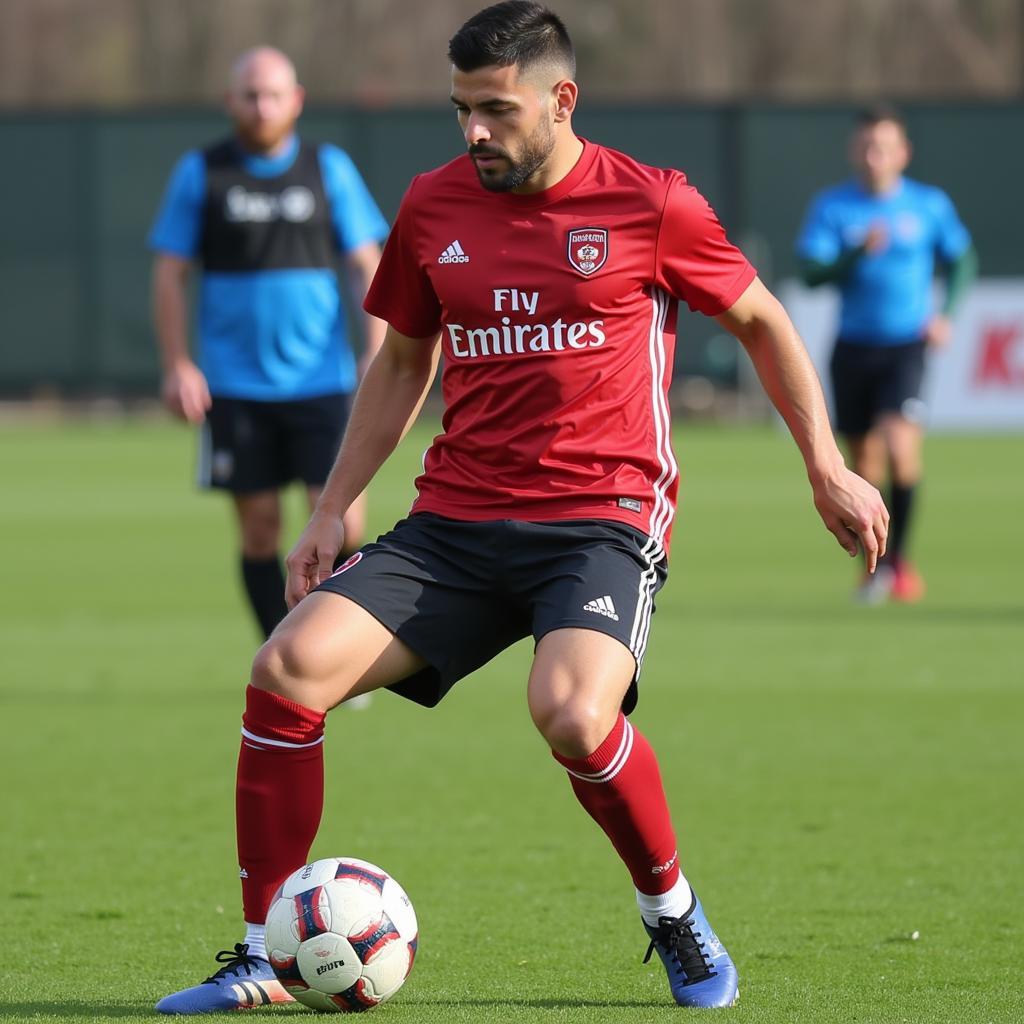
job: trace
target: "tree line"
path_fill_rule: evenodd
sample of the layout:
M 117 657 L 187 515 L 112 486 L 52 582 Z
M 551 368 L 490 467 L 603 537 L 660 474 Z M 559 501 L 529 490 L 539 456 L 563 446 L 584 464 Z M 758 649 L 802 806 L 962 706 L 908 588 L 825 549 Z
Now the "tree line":
M 571 29 L 578 50 L 580 83 L 586 95 L 604 101 L 843 100 L 881 96 L 898 99 L 1012 98 L 1024 95 L 1024 0 L 550 0 Z M 250 46 L 269 42 L 291 54 L 313 102 L 376 105 L 434 104 L 443 99 L 447 76 L 445 57 L 448 37 L 485 0 L 0 0 L 0 107 L 10 110 L 84 106 L 121 107 L 217 103 L 234 56 Z

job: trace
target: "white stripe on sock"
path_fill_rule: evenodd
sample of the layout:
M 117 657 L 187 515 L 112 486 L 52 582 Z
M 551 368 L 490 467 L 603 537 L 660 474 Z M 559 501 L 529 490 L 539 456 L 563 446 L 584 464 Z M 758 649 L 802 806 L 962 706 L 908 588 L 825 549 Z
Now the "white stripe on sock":
M 243 727 L 241 731 L 243 737 L 256 743 L 264 745 L 285 748 L 300 749 L 313 747 L 323 742 L 323 736 L 309 743 L 294 743 L 269 739 L 253 734 Z
M 633 728 L 627 719 L 619 747 L 606 768 L 596 773 L 583 773 L 566 769 L 570 775 L 583 781 L 594 783 L 604 783 L 610 781 L 621 771 L 629 757 L 633 742 Z

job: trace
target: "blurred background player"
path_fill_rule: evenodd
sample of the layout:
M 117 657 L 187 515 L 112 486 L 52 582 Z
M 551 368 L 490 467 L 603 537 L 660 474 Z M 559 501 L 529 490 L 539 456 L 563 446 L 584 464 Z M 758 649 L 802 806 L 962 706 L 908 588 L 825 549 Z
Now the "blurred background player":
M 148 242 L 153 250 L 153 317 L 161 356 L 163 401 L 176 417 L 202 426 L 199 474 L 202 486 L 224 489 L 232 495 L 240 534 L 241 573 L 248 600 L 265 637 L 286 613 L 281 559 L 282 487 L 301 479 L 312 509 L 336 455 L 357 377 L 335 265 L 341 253 L 357 307 L 372 280 L 388 226 L 350 158 L 335 145 L 307 143 L 294 133 L 305 97 L 290 59 L 278 50 L 262 47 L 244 53 L 233 66 L 226 102 L 234 133 L 205 149 L 186 152 L 174 169 Z M 202 267 L 198 306 L 199 366 L 190 355 L 187 292 L 192 264 Z M 385 325 L 363 314 L 361 371 L 380 347 Z M 362 543 L 366 501 L 362 495 L 346 514 L 346 552 Z
M 866 602 L 919 600 L 925 591 L 922 579 L 905 557 L 907 535 L 922 468 L 922 384 L 927 348 L 947 345 L 951 334 L 950 316 L 976 273 L 976 259 L 970 236 L 948 196 L 940 189 L 903 176 L 912 152 L 902 115 L 889 106 L 879 106 L 861 111 L 848 148 L 855 178 L 821 192 L 813 200 L 797 243 L 802 275 L 807 285 L 836 284 L 841 296 L 840 324 L 830 364 L 836 427 L 848 445 L 854 470 L 880 488 L 889 477 L 890 531 L 887 552 L 875 575 L 866 575 L 857 594 Z M 933 301 L 933 280 L 937 261 L 947 274 L 944 303 L 937 313 Z

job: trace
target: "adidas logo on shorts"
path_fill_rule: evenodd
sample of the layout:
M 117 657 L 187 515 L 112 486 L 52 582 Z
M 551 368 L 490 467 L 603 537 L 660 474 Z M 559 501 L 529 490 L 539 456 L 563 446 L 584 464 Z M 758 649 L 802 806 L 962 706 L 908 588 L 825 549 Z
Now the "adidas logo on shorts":
M 616 611 L 611 596 L 604 596 L 588 602 L 583 606 L 583 610 L 600 614 L 605 616 L 615 621 L 619 621 L 619 617 Z
M 438 258 L 438 264 L 469 263 L 470 257 L 466 255 L 459 241 L 455 240 L 450 244 Z

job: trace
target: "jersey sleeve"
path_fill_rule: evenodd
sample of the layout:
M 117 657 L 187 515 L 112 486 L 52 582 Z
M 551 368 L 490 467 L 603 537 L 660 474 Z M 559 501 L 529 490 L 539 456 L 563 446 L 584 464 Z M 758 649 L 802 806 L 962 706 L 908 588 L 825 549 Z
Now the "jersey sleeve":
M 702 195 L 679 175 L 669 185 L 658 233 L 655 257 L 655 283 L 686 302 L 690 308 L 709 316 L 715 316 L 730 308 L 754 279 L 756 273 L 741 251 L 729 242 L 716 215 Z
M 825 264 L 833 263 L 842 255 L 843 247 L 841 236 L 830 214 L 831 206 L 826 196 L 820 194 L 812 202 L 807 212 L 796 242 L 797 257 Z
M 933 200 L 934 213 L 936 222 L 936 231 L 935 246 L 938 257 L 945 263 L 952 263 L 962 256 L 972 243 L 970 234 L 962 222 L 950 197 L 940 189 L 936 189 Z
M 166 188 L 155 220 L 148 236 L 147 242 L 150 249 L 183 257 L 192 257 L 198 252 L 201 234 L 206 183 L 205 163 L 201 153 L 191 150 L 183 156 L 174 167 Z
M 381 242 L 388 234 L 388 225 L 351 158 L 335 145 L 320 145 L 318 154 L 325 191 L 329 201 L 336 243 L 341 252 L 349 252 L 369 242 Z
M 381 260 L 363 304 L 366 311 L 391 325 L 397 332 L 412 338 L 434 337 L 441 328 L 441 306 L 428 274 L 419 257 L 415 224 L 413 195 L 418 179 L 414 179 L 404 197 L 394 224 L 383 249 Z

